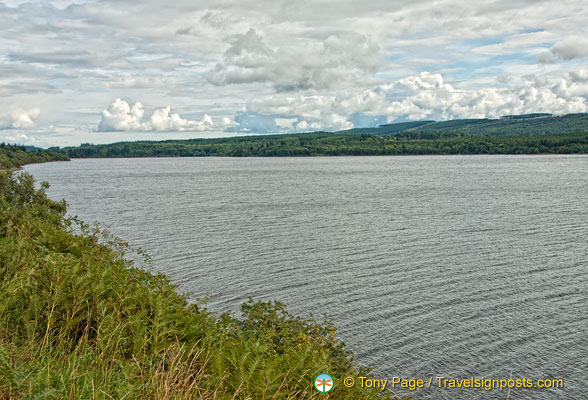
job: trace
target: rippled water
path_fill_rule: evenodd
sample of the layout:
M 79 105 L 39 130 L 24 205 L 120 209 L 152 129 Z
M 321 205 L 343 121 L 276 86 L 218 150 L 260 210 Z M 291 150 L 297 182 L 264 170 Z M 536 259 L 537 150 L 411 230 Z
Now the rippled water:
M 560 377 L 565 380 L 565 390 L 513 390 L 509 399 L 588 399 L 588 280 L 588 156 L 430 156 L 426 157 L 245 158 L 94 159 L 26 166 L 26 170 L 51 183 L 50 196 L 68 200 L 70 212 L 88 222 L 97 220 L 135 247 L 143 247 L 153 258 L 154 266 L 196 297 L 209 293 L 211 310 L 235 310 L 248 297 L 283 300 L 294 313 L 332 316 L 344 341 L 362 363 L 372 364 L 383 379 L 395 376 L 423 378 L 427 383 L 429 376 L 502 378 L 510 376 L 531 378 Z M 506 399 L 508 393 L 475 389 L 425 389 L 412 394 L 416 399 Z

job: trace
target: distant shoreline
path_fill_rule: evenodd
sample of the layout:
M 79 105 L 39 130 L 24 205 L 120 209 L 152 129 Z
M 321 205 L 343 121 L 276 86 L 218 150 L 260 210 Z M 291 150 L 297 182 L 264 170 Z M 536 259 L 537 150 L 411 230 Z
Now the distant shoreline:
M 521 153 L 515 154 L 505 153 L 460 154 L 387 154 L 365 155 L 320 155 L 298 156 L 127 156 L 105 157 L 70 157 L 70 160 L 95 159 L 143 159 L 150 158 L 156 159 L 201 158 L 230 158 L 235 159 L 239 158 L 246 159 L 291 158 L 317 158 L 321 157 L 328 158 L 353 157 L 438 157 L 481 156 L 588 156 L 588 152 L 584 153 Z M 49 161 L 52 162 L 59 162 L 57 161 Z
M 374 134 L 340 134 L 320 132 L 278 136 L 258 136 L 215 139 L 121 142 L 102 145 L 85 144 L 78 147 L 69 147 L 59 150 L 71 158 L 186 157 L 303 157 L 328 156 L 370 156 L 429 155 L 524 154 L 528 155 L 551 154 L 588 154 L 588 132 L 533 135 L 494 135 L 490 136 L 470 135 L 457 131 L 446 131 L 434 132 L 424 131 L 381 136 Z

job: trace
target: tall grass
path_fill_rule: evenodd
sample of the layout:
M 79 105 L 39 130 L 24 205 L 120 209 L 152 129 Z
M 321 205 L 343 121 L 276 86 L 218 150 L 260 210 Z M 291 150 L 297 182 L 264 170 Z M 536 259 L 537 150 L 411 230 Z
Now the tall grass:
M 45 183 L 36 191 L 31 175 L 0 172 L 0 399 L 355 399 L 391 398 L 389 394 L 358 388 L 344 388 L 342 377 L 370 373 L 364 369 L 360 371 L 352 355 L 337 338 L 331 322 L 293 317 L 280 303 L 249 301 L 242 306 L 242 318 L 227 314 L 216 315 L 207 311 L 203 304 L 189 304 L 183 294 L 162 275 L 145 272 L 124 258 L 126 247 L 124 243 L 65 215 L 67 205 L 47 199 Z M 323 371 L 335 377 L 335 389 L 329 394 L 319 394 L 313 387 L 313 378 Z

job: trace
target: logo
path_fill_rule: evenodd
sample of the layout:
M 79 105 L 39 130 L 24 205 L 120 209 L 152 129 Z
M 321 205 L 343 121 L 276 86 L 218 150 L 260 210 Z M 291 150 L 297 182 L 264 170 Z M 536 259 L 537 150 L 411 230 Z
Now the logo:
M 331 391 L 333 389 L 334 383 L 333 379 L 330 375 L 322 373 L 315 378 L 314 385 L 317 390 L 322 393 L 326 393 Z

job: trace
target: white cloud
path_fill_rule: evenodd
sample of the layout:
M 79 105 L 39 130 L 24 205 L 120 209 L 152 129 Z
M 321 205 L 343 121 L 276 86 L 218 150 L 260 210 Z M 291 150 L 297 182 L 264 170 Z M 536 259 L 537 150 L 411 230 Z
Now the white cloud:
M 12 118 L 12 122 L 11 127 L 15 129 L 27 129 L 31 128 L 35 126 L 34 120 L 39 116 L 40 112 L 40 108 L 32 108 L 34 109 L 22 110 L 18 110 L 13 112 L 11 116 Z
M 288 96 L 276 94 L 255 101 L 247 106 L 247 112 L 256 114 L 275 116 L 275 131 L 290 131 L 293 129 L 280 129 L 285 127 L 280 122 L 288 121 L 295 131 L 312 130 L 340 130 L 354 128 L 353 123 L 348 120 L 344 109 L 341 105 L 340 99 L 336 95 Z
M 142 119 L 144 114 L 143 105 L 139 102 L 135 103 L 132 107 L 125 101 L 118 98 L 108 107 L 108 109 L 102 111 L 102 118 L 98 127 L 98 131 L 133 131 L 150 130 L 150 127 Z
M 207 80 L 214 85 L 221 85 L 251 83 L 266 83 L 278 91 L 288 91 L 312 89 L 330 89 L 354 84 L 365 79 L 366 74 L 373 73 L 378 65 L 377 59 L 379 48 L 369 37 L 355 32 L 343 31 L 329 35 L 322 41 L 307 41 L 305 47 L 281 47 L 274 51 L 267 46 L 255 29 L 249 29 L 246 34 L 231 35 L 228 39 L 230 46 L 225 52 L 223 62 L 217 64 L 206 73 Z
M 389 86 L 382 88 L 387 100 L 382 101 L 379 105 L 380 112 L 392 120 L 399 117 L 405 117 L 409 119 L 439 119 L 443 120 L 461 118 L 494 118 L 509 114 L 521 114 L 535 112 L 547 112 L 557 114 L 584 112 L 588 111 L 588 82 L 581 80 L 585 71 L 580 71 L 575 74 L 567 74 L 558 79 L 550 79 L 533 75 L 528 75 L 517 81 L 513 86 L 506 88 L 489 87 L 476 90 L 457 90 L 450 84 L 444 82 L 443 77 L 439 74 L 422 73 L 399 81 Z M 394 99 L 403 93 L 407 93 L 405 97 Z
M 496 118 L 503 115 L 542 112 L 560 114 L 588 112 L 588 70 L 582 69 L 555 79 L 529 75 L 517 80 L 509 79 L 511 86 L 506 88 L 487 87 L 475 90 L 460 90 L 445 81 L 441 74 L 425 72 L 398 80 L 390 84 L 376 86 L 359 93 L 343 91 L 331 95 L 317 96 L 286 96 L 277 94 L 257 100 L 248 106 L 248 111 L 264 115 L 279 116 L 282 120 L 297 119 L 293 125 L 295 130 L 340 130 L 354 127 L 349 116 L 359 113 L 375 116 L 385 116 L 389 122 L 401 119 L 416 120 L 427 119 L 444 120 L 462 118 Z
M 40 146 L 42 143 L 33 136 L 29 136 L 23 133 L 15 133 L 15 134 L 3 136 L 0 136 L 0 142 L 8 143 L 12 144 L 27 145 Z
M 301 131 L 309 130 L 310 126 L 307 122 L 303 120 L 296 124 L 295 129 Z
M 278 127 L 282 128 L 291 129 L 293 128 L 293 124 L 298 122 L 299 121 L 295 118 L 275 118 L 275 122 Z
M 223 117 L 221 120 L 220 124 L 220 128 L 223 130 L 230 128 L 232 128 L 238 126 L 239 124 L 233 120 L 227 117 Z
M 102 112 L 102 118 L 98 127 L 98 131 L 175 131 L 179 132 L 190 131 L 198 132 L 205 131 L 222 130 L 231 126 L 235 126 L 235 122 L 228 118 L 223 117 L 218 127 L 216 127 L 211 117 L 207 114 L 200 120 L 190 120 L 183 118 L 178 113 L 171 113 L 171 107 L 167 106 L 154 110 L 148 121 L 143 120 L 144 112 L 143 106 L 140 102 L 136 102 L 132 107 L 125 101 L 119 98 L 110 104 L 108 108 Z
M 206 129 L 202 135 L 217 136 L 221 130 L 277 131 L 327 129 L 370 123 L 370 118 L 354 118 L 354 112 L 378 117 L 372 121 L 399 118 L 435 118 L 470 117 L 539 109 L 551 112 L 585 109 L 585 84 L 571 77 L 571 70 L 586 60 L 588 3 L 580 0 L 562 0 L 556 4 L 547 0 L 497 0 L 492 2 L 403 0 L 374 0 L 360 4 L 353 0 L 315 0 L 304 5 L 274 0 L 245 0 L 220 4 L 213 0 L 175 0 L 162 9 L 160 1 L 147 0 L 138 2 L 69 0 L 0 2 L 0 110 L 12 110 L 14 105 L 34 105 L 43 109 L 40 119 L 28 114 L 16 123 L 22 130 L 36 122 L 35 133 L 45 131 L 48 144 L 63 137 L 62 133 L 46 130 L 48 125 L 73 127 L 69 144 L 97 140 L 85 127 L 96 127 L 96 106 L 109 104 L 117 97 L 141 99 L 144 104 L 173 105 L 174 109 L 161 108 L 154 123 L 163 129 L 188 129 L 175 137 L 190 137 L 190 132 Z M 140 138 L 142 132 L 155 130 L 151 112 L 129 104 L 107 109 L 100 122 L 100 129 L 115 131 L 100 135 L 100 140 L 119 140 L 116 130 L 138 130 L 123 138 Z M 213 122 L 185 117 L 186 109 L 213 116 Z M 3 129 L 13 129 L 13 118 L 8 114 L 0 116 Z M 174 135 L 163 130 L 149 138 L 166 138 Z M 219 117 L 233 116 L 241 126 L 232 120 L 224 122 Z M 237 120 L 241 110 L 251 113 Z M 289 128 L 282 118 L 294 121 Z M 430 76 L 421 76 L 420 71 L 430 71 Z
M 36 118 L 40 115 L 40 108 L 33 108 L 31 109 L 16 109 L 11 112 L 0 121 L 0 129 L 29 129 L 34 127 Z
M 176 113 L 170 115 L 170 106 L 166 106 L 166 107 L 155 110 L 151 116 L 150 120 L 151 124 L 150 123 L 151 128 L 146 130 L 165 131 L 202 131 L 213 130 L 213 126 L 214 124 L 211 117 L 207 114 L 205 114 L 201 121 L 193 120 L 189 120 L 182 118 Z

